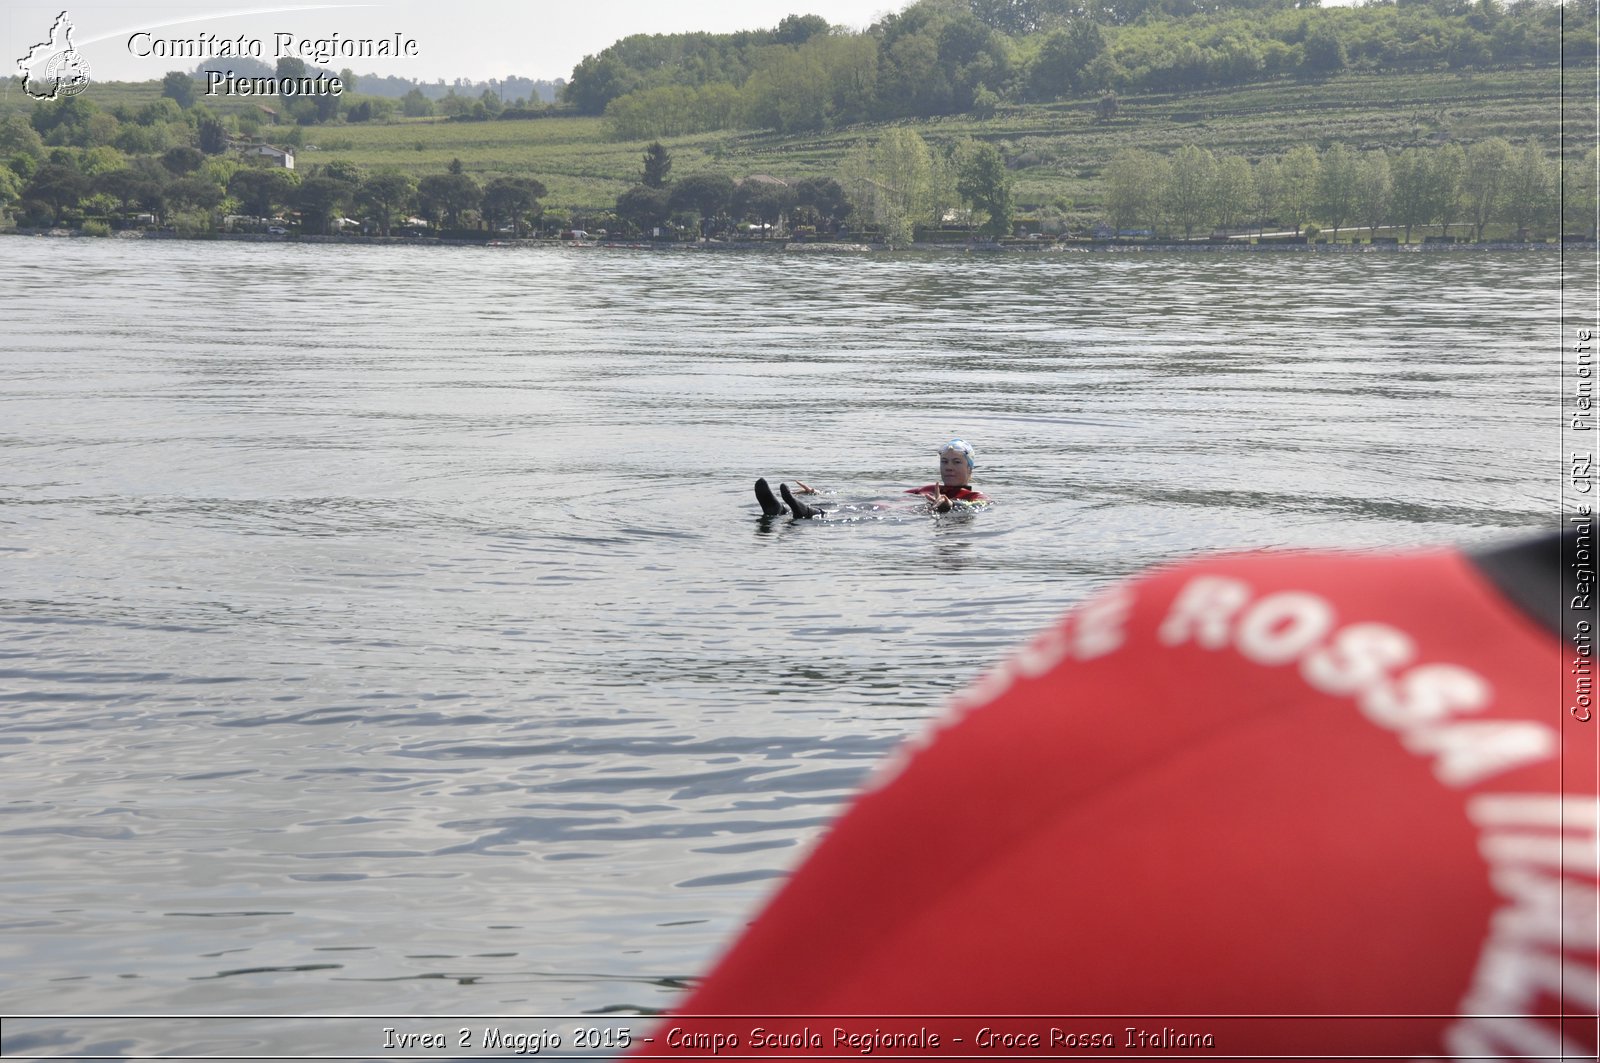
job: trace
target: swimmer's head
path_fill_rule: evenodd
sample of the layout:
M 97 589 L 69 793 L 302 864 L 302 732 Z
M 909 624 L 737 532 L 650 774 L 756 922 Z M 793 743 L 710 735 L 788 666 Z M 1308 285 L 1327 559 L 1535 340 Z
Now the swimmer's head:
M 956 486 L 967 484 L 975 464 L 973 448 L 962 439 L 954 438 L 939 448 L 940 467 L 941 479 L 944 484 Z

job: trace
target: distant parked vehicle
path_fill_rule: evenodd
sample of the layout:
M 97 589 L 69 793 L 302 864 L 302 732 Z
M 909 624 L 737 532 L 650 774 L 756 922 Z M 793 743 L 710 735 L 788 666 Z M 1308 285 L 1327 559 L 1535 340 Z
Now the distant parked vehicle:
M 285 227 L 279 226 L 269 226 L 266 231 L 270 234 L 279 235 L 285 235 L 289 232 Z

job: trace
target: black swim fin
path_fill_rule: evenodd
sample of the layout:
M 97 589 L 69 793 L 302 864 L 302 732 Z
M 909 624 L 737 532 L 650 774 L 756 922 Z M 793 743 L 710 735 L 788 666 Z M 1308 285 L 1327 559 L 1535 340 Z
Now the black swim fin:
M 759 478 L 755 483 L 754 491 L 765 517 L 773 517 L 782 515 L 785 511 L 783 506 L 773 494 L 770 487 L 764 478 Z
M 795 499 L 785 483 L 780 483 L 780 493 L 784 502 L 788 505 L 795 518 L 802 519 L 823 516 L 825 511 L 810 506 Z

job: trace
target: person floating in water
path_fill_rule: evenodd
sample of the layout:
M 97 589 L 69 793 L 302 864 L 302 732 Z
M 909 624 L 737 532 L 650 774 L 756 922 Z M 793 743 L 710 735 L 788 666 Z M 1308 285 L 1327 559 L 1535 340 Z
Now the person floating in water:
M 905 493 L 925 496 L 937 512 L 948 512 L 955 504 L 988 501 L 988 497 L 971 487 L 970 480 L 975 464 L 975 455 L 971 446 L 960 438 L 954 438 L 939 448 L 940 479 L 938 483 L 909 490 Z
M 956 437 L 938 449 L 940 461 L 940 480 L 936 483 L 910 489 L 906 493 L 925 497 L 936 512 L 949 512 L 955 505 L 989 501 L 988 497 L 972 487 L 970 483 L 975 457 L 972 446 Z M 764 517 L 776 517 L 784 514 L 786 508 L 797 520 L 824 516 L 826 511 L 797 500 L 785 482 L 779 485 L 780 502 L 765 479 L 761 478 L 755 482 L 754 489 Z M 815 494 L 814 490 L 802 482 L 796 481 L 801 494 Z

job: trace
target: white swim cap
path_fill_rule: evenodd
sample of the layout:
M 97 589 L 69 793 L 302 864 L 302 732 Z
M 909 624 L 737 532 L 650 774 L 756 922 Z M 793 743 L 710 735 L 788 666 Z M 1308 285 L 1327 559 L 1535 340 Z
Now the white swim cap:
M 964 457 L 969 468 L 975 468 L 975 455 L 971 446 L 960 438 L 954 438 L 940 447 L 937 452 L 941 455 L 953 451 L 961 453 Z

